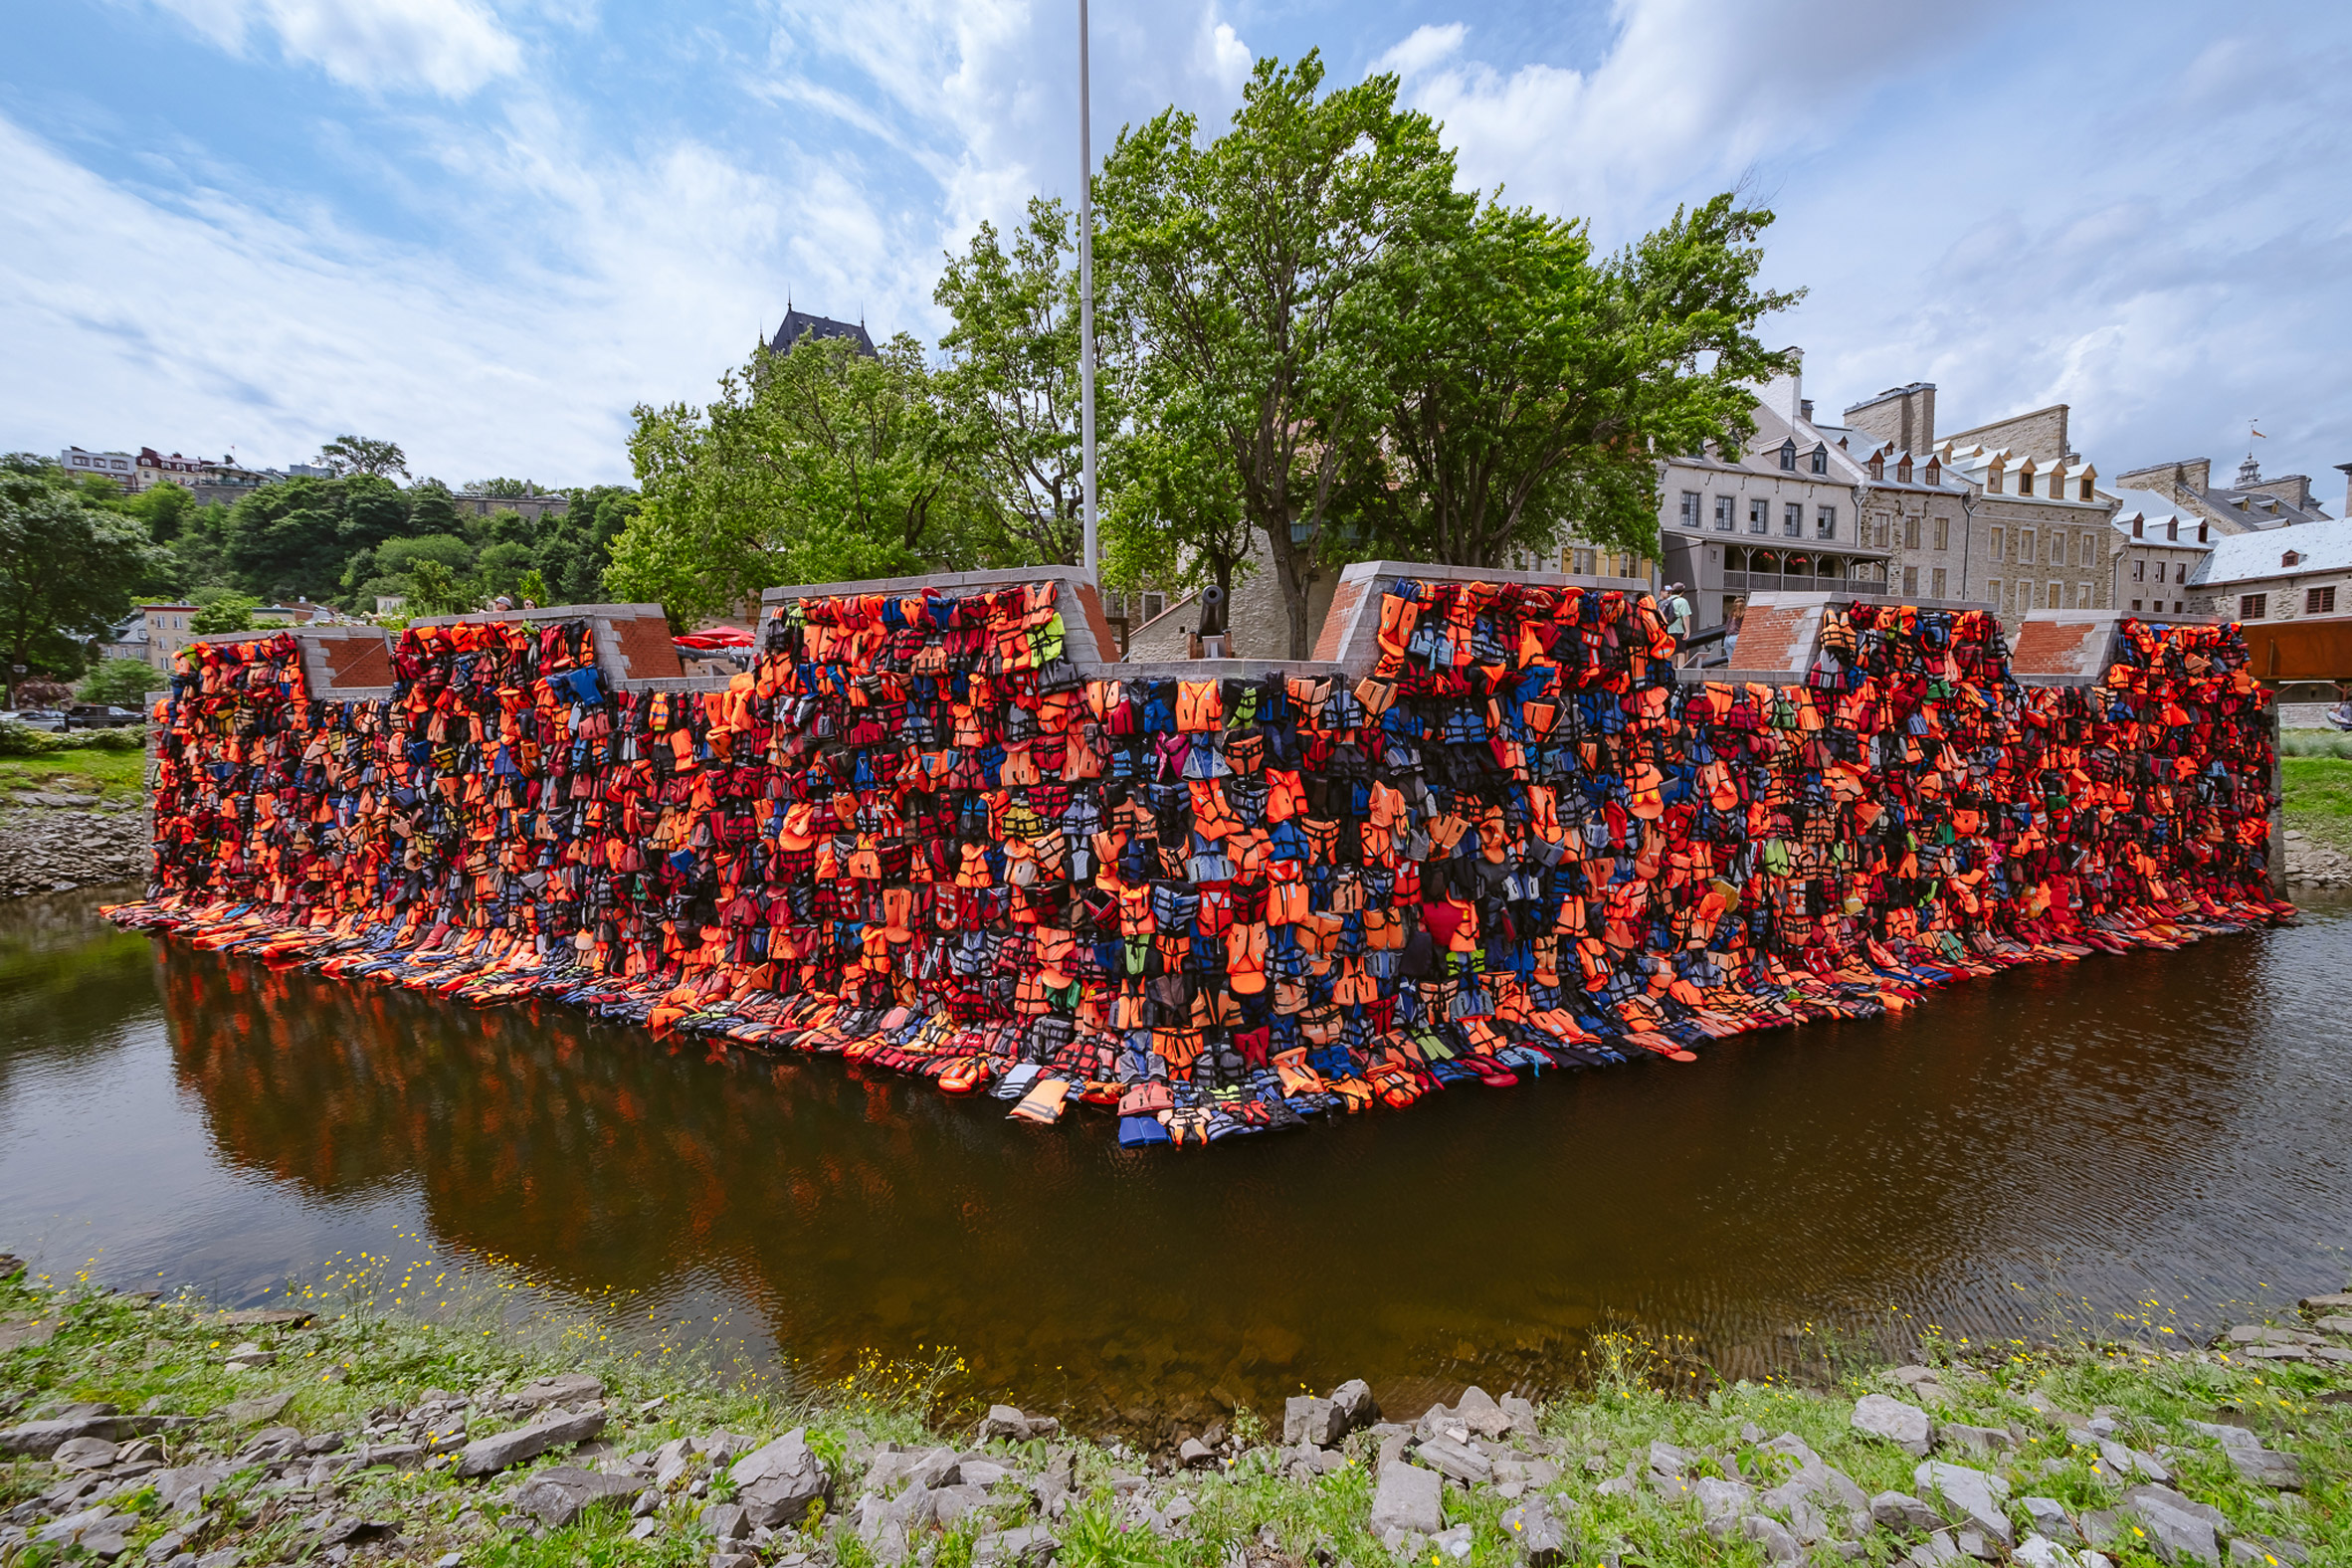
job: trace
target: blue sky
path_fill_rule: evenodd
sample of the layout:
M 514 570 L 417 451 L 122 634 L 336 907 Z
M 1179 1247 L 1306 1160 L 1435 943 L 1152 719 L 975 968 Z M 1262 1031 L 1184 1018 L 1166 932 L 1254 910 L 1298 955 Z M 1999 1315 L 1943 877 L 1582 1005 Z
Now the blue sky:
M 400 439 L 420 475 L 624 481 L 631 405 L 702 398 L 786 302 L 935 339 L 942 323 L 928 296 L 943 253 L 1035 192 L 1076 188 L 1075 0 L 52 0 L 0 9 L 1 448 L 143 445 L 283 465 L 343 430 Z M 1687 201 L 1740 181 L 1776 208 L 1768 277 L 1811 293 L 1766 335 L 1806 349 L 1806 389 L 1826 414 L 1899 381 L 1935 380 L 1947 430 L 2065 400 L 2078 446 L 2106 473 L 2183 456 L 2235 463 L 2257 416 L 2265 471 L 2309 473 L 2333 511 L 2352 453 L 2352 9 L 2342 5 L 1688 0 L 1537 5 L 1525 0 L 1093 0 L 1096 143 L 1172 100 L 1221 120 L 1254 57 L 1321 48 L 1339 78 L 1397 69 L 1408 98 L 1445 120 L 1468 182 L 1591 222 L 1604 243 L 1623 243 Z

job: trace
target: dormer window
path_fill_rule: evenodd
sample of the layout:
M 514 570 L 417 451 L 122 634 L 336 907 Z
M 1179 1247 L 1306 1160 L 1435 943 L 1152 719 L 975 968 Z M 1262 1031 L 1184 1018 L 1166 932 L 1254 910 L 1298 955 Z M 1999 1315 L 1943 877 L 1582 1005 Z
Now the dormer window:
M 1931 458 L 1926 466 L 1925 475 L 1925 484 L 1931 488 L 1940 486 L 1940 461 Z
M 2282 553 L 2281 560 L 2282 569 L 2290 569 L 2299 565 L 2304 557 L 2298 552 L 2290 549 Z
M 1869 461 L 1868 470 L 1870 477 L 1873 481 L 1884 481 L 1884 460 L 1882 454 L 1874 454 Z
M 2167 542 L 2177 542 L 2179 537 L 2179 522 L 2177 518 L 2167 519 Z
M 2030 472 L 2022 472 L 2018 477 L 2018 494 L 2023 495 L 2031 495 L 2035 493 L 2035 476 Z
M 1810 470 L 1815 475 L 1826 475 L 1828 471 L 1828 460 L 1826 446 L 1817 446 L 1810 455 Z
M 2145 522 L 2144 516 L 2135 516 L 2132 520 L 2132 535 L 2136 538 L 2144 538 Z
M 2003 493 L 2003 472 L 1998 468 L 1994 468 L 1987 471 L 1986 487 L 1988 493 Z
M 1897 463 L 1897 482 L 1907 484 L 1912 482 L 1913 473 L 1911 461 L 1906 456 Z
M 1779 467 L 1786 472 L 1795 472 L 1797 468 L 1797 449 L 1793 439 L 1784 441 L 1779 453 Z
M 2092 478 L 2084 477 L 2079 481 L 2079 493 L 2078 498 L 2083 501 L 2090 501 L 2094 499 L 2094 490 Z

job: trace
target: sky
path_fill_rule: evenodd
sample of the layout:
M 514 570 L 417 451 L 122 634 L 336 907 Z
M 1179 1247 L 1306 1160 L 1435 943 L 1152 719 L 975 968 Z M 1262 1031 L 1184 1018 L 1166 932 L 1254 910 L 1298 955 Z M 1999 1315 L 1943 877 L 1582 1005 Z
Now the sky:
M 626 483 L 633 406 L 701 401 L 791 303 L 935 342 L 945 323 L 930 296 L 944 255 L 1039 192 L 1070 198 L 1078 186 L 1076 4 L 1063 0 L 46 0 L 0 12 L 0 449 L 156 448 L 272 466 L 302 461 L 342 431 L 399 440 L 418 476 Z M 1825 419 L 1887 386 L 1933 380 L 1945 431 L 2066 401 L 2075 445 L 2104 473 L 2201 455 L 2226 474 L 2251 446 L 2269 475 L 2301 471 L 2339 516 L 2352 440 L 2352 7 L 2334 4 L 1971 0 L 1092 0 L 1093 145 L 1174 102 L 1213 128 L 1231 113 L 1254 58 L 1321 52 L 1335 81 L 1394 71 L 1406 100 L 1442 119 L 1466 185 L 1583 220 L 1611 248 L 1733 185 L 1772 206 L 1766 282 L 1808 292 L 1763 334 L 1805 350 L 1805 388 Z

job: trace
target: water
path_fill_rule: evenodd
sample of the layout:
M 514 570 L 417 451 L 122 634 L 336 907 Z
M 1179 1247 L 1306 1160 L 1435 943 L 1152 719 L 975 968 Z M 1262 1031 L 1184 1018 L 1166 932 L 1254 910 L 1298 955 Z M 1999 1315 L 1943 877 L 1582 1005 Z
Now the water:
M 1943 992 L 1910 1016 L 1743 1037 L 1686 1066 L 1651 1062 L 1498 1091 L 1461 1087 L 1411 1109 L 1204 1152 L 1123 1154 L 1095 1116 L 1048 1130 L 1005 1121 L 1002 1106 L 832 1061 L 713 1056 L 551 1008 L 472 1011 L 371 985 L 349 986 L 111 931 L 83 894 L 0 909 L 0 1246 L 118 1286 L 192 1284 L 228 1302 L 254 1300 L 332 1256 L 411 1249 L 510 1261 L 540 1298 L 606 1314 L 617 1336 L 686 1326 L 805 1377 L 839 1375 L 866 1349 L 917 1360 L 948 1346 L 966 1362 L 967 1390 L 1107 1423 L 1253 1403 L 1361 1375 L 1399 1409 L 1473 1382 L 1539 1393 L 1577 1380 L 1596 1329 L 1627 1325 L 1735 1376 L 1762 1372 L 1830 1336 L 1991 1335 L 2126 1312 L 2188 1327 L 2253 1302 L 2344 1286 L 2352 1200 L 2352 1090 L 2341 1022 L 2352 965 L 2352 904 L 2313 905 L 2296 928 L 2021 972 Z

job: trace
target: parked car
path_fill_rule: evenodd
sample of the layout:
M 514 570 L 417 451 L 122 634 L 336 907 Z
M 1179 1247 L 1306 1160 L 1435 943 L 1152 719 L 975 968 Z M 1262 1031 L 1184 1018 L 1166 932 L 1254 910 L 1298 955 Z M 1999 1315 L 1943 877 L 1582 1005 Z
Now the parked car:
M 30 708 L 0 713 L 0 717 L 22 724 L 30 728 L 53 732 L 62 732 L 69 727 L 66 713 L 54 709 Z
M 68 728 L 92 729 L 124 727 L 140 724 L 145 721 L 143 714 L 116 706 L 104 704 L 85 703 L 73 705 L 66 714 Z

